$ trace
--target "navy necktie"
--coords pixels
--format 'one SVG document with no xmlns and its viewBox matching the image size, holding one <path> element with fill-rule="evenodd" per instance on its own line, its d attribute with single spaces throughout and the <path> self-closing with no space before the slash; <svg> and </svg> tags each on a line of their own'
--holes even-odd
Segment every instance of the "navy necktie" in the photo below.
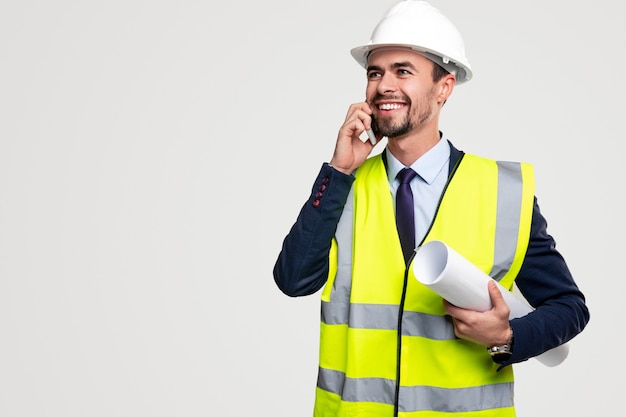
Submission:
<svg viewBox="0 0 626 417">
<path fill-rule="evenodd" d="M 397 178 L 401 181 L 396 193 L 396 223 L 404 257 L 406 264 L 415 248 L 415 232 L 414 209 L 413 195 L 409 183 L 417 174 L 417 173 L 410 168 L 405 168 L 398 173 Z"/>
</svg>

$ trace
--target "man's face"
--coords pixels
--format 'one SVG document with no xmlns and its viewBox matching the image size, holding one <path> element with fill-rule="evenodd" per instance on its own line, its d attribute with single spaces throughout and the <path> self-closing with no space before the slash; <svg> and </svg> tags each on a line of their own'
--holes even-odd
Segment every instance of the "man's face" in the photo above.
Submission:
<svg viewBox="0 0 626 417">
<path fill-rule="evenodd" d="M 422 56 L 408 49 L 402 48 L 384 48 L 375 51 L 370 55 L 367 70 L 367 77 L 366 100 L 373 109 L 373 131 L 390 138 L 403 136 L 432 122 L 436 124 L 439 107 L 437 102 L 436 85 L 433 81 L 432 76 L 433 62 Z"/>
</svg>

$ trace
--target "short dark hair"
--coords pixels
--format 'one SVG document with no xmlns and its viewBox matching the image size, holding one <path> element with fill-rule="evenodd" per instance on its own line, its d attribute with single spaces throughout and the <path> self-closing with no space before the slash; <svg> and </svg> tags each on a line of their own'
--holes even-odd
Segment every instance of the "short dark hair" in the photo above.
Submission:
<svg viewBox="0 0 626 417">
<path fill-rule="evenodd" d="M 449 71 L 448 71 L 441 66 L 436 63 L 434 63 L 432 71 L 432 77 L 434 82 L 438 81 L 445 76 L 449 74 Z"/>
</svg>

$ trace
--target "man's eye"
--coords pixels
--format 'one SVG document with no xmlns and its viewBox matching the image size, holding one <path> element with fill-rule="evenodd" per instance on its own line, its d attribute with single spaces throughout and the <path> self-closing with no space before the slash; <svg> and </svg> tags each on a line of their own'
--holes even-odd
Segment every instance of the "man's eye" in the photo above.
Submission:
<svg viewBox="0 0 626 417">
<path fill-rule="evenodd" d="M 398 72 L 398 74 L 403 75 L 409 75 L 412 73 L 408 70 L 404 69 L 399 69 Z"/>
<path fill-rule="evenodd" d="M 381 77 L 381 73 L 380 72 L 376 72 L 372 71 L 373 72 L 369 72 L 367 76 L 368 76 L 369 79 Z"/>
</svg>

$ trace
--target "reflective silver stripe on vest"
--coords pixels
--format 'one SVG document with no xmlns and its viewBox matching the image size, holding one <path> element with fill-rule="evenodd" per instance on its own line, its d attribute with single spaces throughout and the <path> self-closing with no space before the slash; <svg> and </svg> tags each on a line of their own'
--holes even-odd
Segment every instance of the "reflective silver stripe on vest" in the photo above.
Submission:
<svg viewBox="0 0 626 417">
<path fill-rule="evenodd" d="M 453 340 L 457 339 L 454 330 L 452 319 L 450 316 L 439 316 L 416 312 L 405 311 L 402 320 L 402 334 L 406 336 L 419 336 L 428 338 L 434 340 Z"/>
<path fill-rule="evenodd" d="M 352 187 L 347 198 L 346 202 L 335 233 L 335 237 L 338 244 L 337 263 L 337 270 L 330 298 L 332 302 L 349 303 L 352 283 L 352 249 L 354 209 L 354 187 Z M 339 323 L 347 323 L 347 319 L 340 319 Z M 347 314 L 350 309 L 346 309 Z"/>
<path fill-rule="evenodd" d="M 322 389 L 336 394 L 342 397 L 343 401 L 356 402 L 374 402 L 386 404 L 393 404 L 395 393 L 395 381 L 381 378 L 347 378 L 343 372 L 320 368 L 318 375 L 318 381 L 317 386 Z"/>
<path fill-rule="evenodd" d="M 497 213 L 494 256 L 494 264 L 489 275 L 497 280 L 501 279 L 509 269 L 513 261 L 515 255 L 519 230 L 519 224 L 521 216 L 522 200 L 522 175 L 520 163 L 498 161 L 498 180 Z"/>
<path fill-rule="evenodd" d="M 400 396 L 399 411 L 408 412 L 431 410 L 442 412 L 467 412 L 480 410 L 513 407 L 513 383 L 504 383 L 477 387 L 454 389 L 449 389 L 425 386 L 400 387 Z M 326 391 L 339 395 L 344 401 L 353 402 L 374 402 L 393 405 L 395 381 L 381 378 L 349 378 L 342 372 L 320 368 L 318 376 L 318 387 Z"/>
<path fill-rule="evenodd" d="M 322 302 L 321 311 L 321 321 L 328 325 L 346 324 L 351 328 L 368 329 L 397 330 L 397 324 L 399 309 L 398 305 L 359 304 L 355 303 L 347 305 L 343 303 L 330 302 Z M 406 336 L 420 336 L 435 340 L 452 340 L 456 339 L 451 318 L 447 316 L 440 316 L 417 312 L 405 311 L 403 315 L 403 322 L 402 333 Z"/>
<path fill-rule="evenodd" d="M 495 409 L 513 406 L 513 383 L 504 383 L 476 387 L 449 389 L 425 386 L 405 387 L 400 387 L 400 396 L 399 411 L 408 412 L 431 410 L 442 412 L 468 412 L 480 410 Z"/>
<path fill-rule="evenodd" d="M 397 325 L 399 309 L 399 305 L 360 304 L 352 303 L 347 309 L 345 304 L 339 304 L 332 302 L 322 302 L 322 322 L 329 324 L 348 324 L 350 328 L 397 330 Z"/>
</svg>

